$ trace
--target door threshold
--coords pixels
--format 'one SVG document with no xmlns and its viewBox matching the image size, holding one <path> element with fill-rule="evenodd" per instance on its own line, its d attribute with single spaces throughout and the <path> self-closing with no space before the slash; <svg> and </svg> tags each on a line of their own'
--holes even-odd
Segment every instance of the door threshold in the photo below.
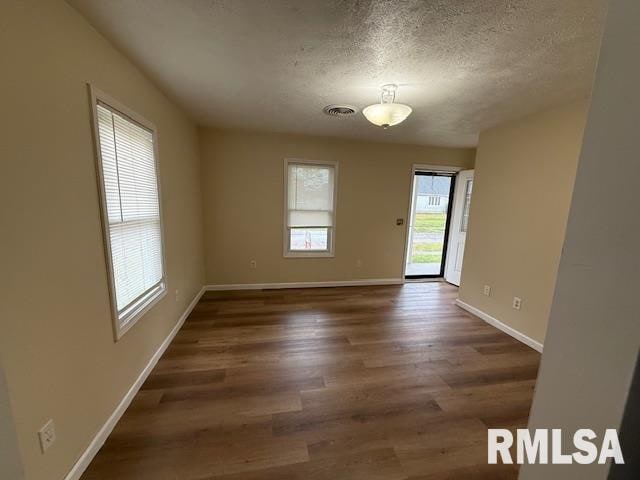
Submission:
<svg viewBox="0 0 640 480">
<path fill-rule="evenodd" d="M 405 278 L 405 283 L 418 283 L 437 282 L 443 282 L 444 278 L 441 276 L 437 276 L 439 277 L 429 277 Z"/>
</svg>

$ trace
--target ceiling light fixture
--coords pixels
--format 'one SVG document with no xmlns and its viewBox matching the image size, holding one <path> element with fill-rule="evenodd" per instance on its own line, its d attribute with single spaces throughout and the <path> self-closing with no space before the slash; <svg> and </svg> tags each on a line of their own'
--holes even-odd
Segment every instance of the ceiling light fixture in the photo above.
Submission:
<svg viewBox="0 0 640 480">
<path fill-rule="evenodd" d="M 394 103 L 396 93 L 398 86 L 394 84 L 389 84 L 381 86 L 381 103 L 370 105 L 363 109 L 362 113 L 370 122 L 385 129 L 391 126 L 396 125 L 404 121 L 412 112 L 412 108 L 405 104 Z"/>
</svg>

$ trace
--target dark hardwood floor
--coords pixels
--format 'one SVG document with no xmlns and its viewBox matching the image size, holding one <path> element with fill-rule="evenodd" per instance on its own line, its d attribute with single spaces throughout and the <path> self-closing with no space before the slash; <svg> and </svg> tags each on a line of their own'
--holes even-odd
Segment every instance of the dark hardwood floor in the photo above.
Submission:
<svg viewBox="0 0 640 480">
<path fill-rule="evenodd" d="M 540 354 L 453 305 L 458 289 L 443 283 L 413 283 L 402 286 L 358 287 L 257 291 L 209 292 L 201 300 L 83 477 L 83 479 L 154 480 L 320 480 L 374 480 L 515 479 L 518 471 L 512 466 L 487 466 L 487 427 L 520 428 L 526 426 Z"/>
</svg>

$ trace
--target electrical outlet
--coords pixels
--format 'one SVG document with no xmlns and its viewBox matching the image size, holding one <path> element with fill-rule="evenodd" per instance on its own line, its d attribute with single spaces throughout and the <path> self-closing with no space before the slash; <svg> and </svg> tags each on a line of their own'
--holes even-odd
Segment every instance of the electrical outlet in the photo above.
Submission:
<svg viewBox="0 0 640 480">
<path fill-rule="evenodd" d="M 490 296 L 491 292 L 491 286 L 487 285 L 484 285 L 483 294 L 486 296 Z"/>
<path fill-rule="evenodd" d="M 357 268 L 361 268 L 362 266 L 362 261 L 363 260 L 360 259 L 356 260 L 356 266 Z"/>
<path fill-rule="evenodd" d="M 250 268 L 252 269 L 256 269 L 257 267 L 257 261 L 255 260 L 250 260 Z"/>
<path fill-rule="evenodd" d="M 512 306 L 514 309 L 519 310 L 521 309 L 522 301 L 523 300 L 519 297 L 513 297 L 513 301 Z"/>
<path fill-rule="evenodd" d="M 177 288 L 175 291 L 175 301 L 178 302 L 181 300 L 180 293 L 180 292 Z"/>
<path fill-rule="evenodd" d="M 39 441 L 42 453 L 45 453 L 51 446 L 55 442 L 56 438 L 55 427 L 54 423 L 51 418 L 38 432 Z"/>
</svg>

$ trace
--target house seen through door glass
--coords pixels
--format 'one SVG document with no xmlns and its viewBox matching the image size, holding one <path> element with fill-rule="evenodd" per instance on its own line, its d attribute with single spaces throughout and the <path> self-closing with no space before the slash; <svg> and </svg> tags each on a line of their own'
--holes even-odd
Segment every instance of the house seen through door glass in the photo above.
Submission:
<svg viewBox="0 0 640 480">
<path fill-rule="evenodd" d="M 416 172 L 414 178 L 411 214 L 409 221 L 409 233 L 405 275 L 408 278 L 438 277 L 443 275 L 447 246 L 450 206 L 455 178 L 452 174 L 425 172 Z"/>
</svg>

